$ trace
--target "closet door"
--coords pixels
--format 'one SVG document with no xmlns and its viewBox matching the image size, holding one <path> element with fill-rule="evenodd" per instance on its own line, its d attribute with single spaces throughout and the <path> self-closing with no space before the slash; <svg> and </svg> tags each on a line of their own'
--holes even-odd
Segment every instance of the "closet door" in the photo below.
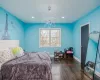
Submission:
<svg viewBox="0 0 100 80">
<path fill-rule="evenodd" d="M 82 26 L 81 29 L 81 68 L 84 69 L 85 62 L 86 60 L 87 50 L 88 46 L 89 34 L 89 24 Z"/>
</svg>

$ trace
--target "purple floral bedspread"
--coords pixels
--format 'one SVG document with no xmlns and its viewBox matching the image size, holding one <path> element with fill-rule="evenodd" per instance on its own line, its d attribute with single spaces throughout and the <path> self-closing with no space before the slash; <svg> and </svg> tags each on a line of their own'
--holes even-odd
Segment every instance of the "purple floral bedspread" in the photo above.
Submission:
<svg viewBox="0 0 100 80">
<path fill-rule="evenodd" d="M 52 80 L 51 67 L 51 61 L 49 55 L 47 53 L 43 53 L 37 52 L 39 53 L 29 53 L 19 58 L 17 58 L 7 62 L 8 63 L 3 64 L 3 66 L 1 68 L 1 75 L 0 79 L 1 78 L 0 80 Z"/>
</svg>

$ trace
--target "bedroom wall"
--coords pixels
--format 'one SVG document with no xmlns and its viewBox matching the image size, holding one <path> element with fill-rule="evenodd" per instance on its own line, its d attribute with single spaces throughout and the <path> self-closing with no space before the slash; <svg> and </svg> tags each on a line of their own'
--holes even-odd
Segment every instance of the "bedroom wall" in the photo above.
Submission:
<svg viewBox="0 0 100 80">
<path fill-rule="evenodd" d="M 80 54 L 81 50 L 81 42 L 80 44 L 81 40 L 80 41 L 81 37 L 81 26 L 87 23 L 90 23 L 90 32 L 95 31 L 100 31 L 100 6 L 85 16 L 81 18 L 75 22 L 74 23 L 73 37 L 74 39 L 74 48 L 75 52 L 74 56 L 78 58 L 79 60 L 81 58 Z M 89 57 L 86 59 L 90 59 L 93 60 L 93 55 L 97 54 L 96 53 L 96 50 L 97 44 L 95 43 L 90 39 L 89 40 L 88 49 L 87 54 L 89 54 Z"/>
<path fill-rule="evenodd" d="M 72 34 L 73 27 L 72 24 L 60 24 L 60 23 L 55 25 L 57 26 L 54 28 L 61 28 L 61 47 L 57 48 L 56 47 L 48 48 L 39 48 L 39 28 L 44 28 L 44 24 L 40 23 L 35 23 L 37 24 L 25 24 L 25 50 L 29 52 L 30 52 L 34 51 L 32 52 L 37 51 L 35 52 L 40 51 L 49 51 L 51 55 L 54 53 L 54 50 L 60 50 L 64 51 L 64 48 L 69 48 L 67 47 L 73 46 L 73 38 L 72 40 L 73 36 L 73 32 Z"/>
<path fill-rule="evenodd" d="M 10 40 L 19 40 L 20 41 L 20 45 L 23 49 L 24 47 L 24 28 L 23 27 L 24 23 L 8 12 L 4 10 L 4 9 L 0 7 L 0 39 L 1 39 L 4 33 L 5 26 L 6 18 L 6 12 L 8 15 L 8 33 L 10 37 Z"/>
</svg>

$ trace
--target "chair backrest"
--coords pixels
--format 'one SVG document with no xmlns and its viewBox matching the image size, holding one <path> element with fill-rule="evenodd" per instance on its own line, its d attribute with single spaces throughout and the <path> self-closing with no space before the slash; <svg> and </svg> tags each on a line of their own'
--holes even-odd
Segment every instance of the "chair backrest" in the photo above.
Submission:
<svg viewBox="0 0 100 80">
<path fill-rule="evenodd" d="M 69 47 L 68 51 L 69 49 L 69 51 L 73 51 L 73 47 Z"/>
</svg>

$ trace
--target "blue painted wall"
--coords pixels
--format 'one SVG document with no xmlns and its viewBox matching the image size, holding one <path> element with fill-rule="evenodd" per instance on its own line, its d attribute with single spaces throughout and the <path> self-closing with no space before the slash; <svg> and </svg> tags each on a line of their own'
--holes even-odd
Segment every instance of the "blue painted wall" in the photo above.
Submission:
<svg viewBox="0 0 100 80">
<path fill-rule="evenodd" d="M 96 55 L 97 47 L 97 43 L 90 39 L 89 40 L 87 52 L 86 62 L 89 61 L 95 62 Z"/>
<path fill-rule="evenodd" d="M 39 28 L 44 28 L 44 24 L 25 24 L 25 50 L 29 52 L 36 51 L 49 51 L 51 55 L 54 53 L 54 50 L 62 50 L 63 52 L 64 48 L 69 48 L 67 47 L 73 46 L 73 38 L 72 40 L 73 36 L 73 32 L 72 34 L 73 30 L 72 32 L 73 28 L 72 24 L 56 24 L 56 27 L 54 28 L 61 28 L 61 47 L 57 48 L 56 47 L 48 48 L 39 48 Z"/>
<path fill-rule="evenodd" d="M 24 47 L 24 30 L 23 25 L 25 24 L 14 16 L 12 15 L 8 12 L 1 8 L 0 9 L 0 40 L 2 36 L 3 35 L 5 26 L 6 18 L 6 12 L 8 15 L 8 32 L 10 36 L 11 40 L 19 40 L 20 41 L 20 45 L 23 49 Z"/>
<path fill-rule="evenodd" d="M 62 50 L 63 52 L 64 48 L 68 48 L 69 46 L 73 46 L 74 48 L 74 53 L 75 51 L 74 56 L 75 56 L 80 59 L 81 55 L 80 57 L 81 53 L 80 54 L 81 46 L 80 42 L 81 34 L 81 25 L 83 25 L 89 22 L 90 24 L 90 32 L 95 31 L 93 30 L 100 31 L 100 7 L 98 7 L 98 8 L 94 10 L 90 13 L 87 15 L 83 17 L 71 24 L 66 24 L 68 23 L 64 24 L 56 24 L 56 28 L 61 28 L 61 47 L 57 48 L 54 47 L 50 48 L 39 48 L 39 28 L 44 28 L 44 24 L 36 24 L 24 23 L 18 19 L 17 18 L 6 11 L 4 9 L 0 8 L 0 40 L 1 38 L 4 30 L 5 24 L 5 18 L 6 20 L 5 16 L 7 12 L 9 15 L 9 31 L 8 31 L 11 37 L 11 40 L 20 40 L 20 45 L 22 48 L 26 48 L 24 49 L 29 52 L 36 51 L 49 51 L 51 55 L 53 54 L 54 50 Z M 96 50 L 97 44 L 90 39 L 89 40 L 88 49 L 87 53 L 89 57 L 87 57 L 87 60 L 91 60 L 94 61 L 94 58 L 93 60 L 95 53 L 96 55 Z M 100 71 L 100 69 L 96 69 L 99 71 Z M 10 23 L 13 22 L 13 25 Z"/>
<path fill-rule="evenodd" d="M 100 31 L 100 7 L 99 7 L 87 15 L 83 17 L 75 22 L 74 23 L 74 28 L 73 32 L 74 44 L 75 52 L 75 56 L 80 59 L 80 54 L 81 50 L 80 52 L 81 48 L 81 40 L 80 42 L 81 36 L 81 26 L 87 23 L 90 23 L 90 32 L 94 31 L 97 30 L 95 31 Z M 90 43 L 89 43 L 88 47 L 91 48 L 90 44 L 92 43 Z M 95 49 L 91 49 L 93 50 Z M 91 54 L 93 54 L 92 52 Z M 89 41 L 90 42 L 90 39 Z M 88 52 L 89 52 L 89 51 L 88 50 Z M 93 51 L 93 52 L 94 52 L 95 51 Z"/>
<path fill-rule="evenodd" d="M 74 23 L 74 28 L 73 33 L 74 43 L 73 41 L 74 45 L 74 49 L 75 51 L 74 57 L 75 56 L 80 59 L 81 58 L 80 53 L 81 55 L 81 39 L 80 41 L 81 37 L 81 26 L 87 23 L 90 23 L 90 32 L 95 31 L 100 31 L 100 6 L 87 15 L 81 18 L 75 22 Z M 97 44 L 90 39 L 89 40 L 89 41 L 87 53 L 88 55 L 87 56 L 87 60 L 91 60 L 94 61 L 95 57 L 94 55 L 96 54 L 97 46 Z"/>
</svg>

